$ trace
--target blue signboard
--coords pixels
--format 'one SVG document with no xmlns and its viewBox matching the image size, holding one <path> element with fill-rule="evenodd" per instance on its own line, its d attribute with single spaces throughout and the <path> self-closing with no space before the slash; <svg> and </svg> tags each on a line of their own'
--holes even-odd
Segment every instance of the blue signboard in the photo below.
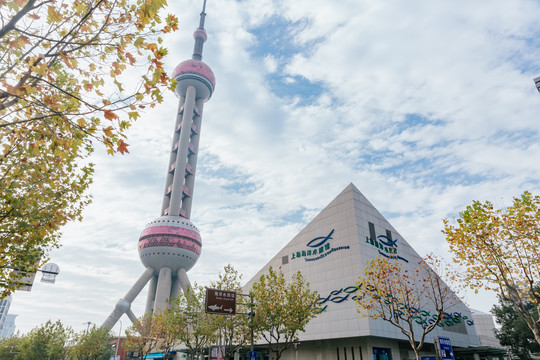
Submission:
<svg viewBox="0 0 540 360">
<path fill-rule="evenodd" d="M 249 351 L 249 360 L 257 360 L 257 353 L 254 351 Z"/>
<path fill-rule="evenodd" d="M 453 353 L 451 342 L 449 338 L 439 337 L 438 336 L 439 352 L 441 360 L 455 360 Z"/>
</svg>

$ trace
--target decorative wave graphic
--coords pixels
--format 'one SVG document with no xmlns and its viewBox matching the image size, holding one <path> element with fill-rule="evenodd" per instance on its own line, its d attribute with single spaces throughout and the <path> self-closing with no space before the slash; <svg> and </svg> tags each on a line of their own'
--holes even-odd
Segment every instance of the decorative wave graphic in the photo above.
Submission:
<svg viewBox="0 0 540 360">
<path fill-rule="evenodd" d="M 397 247 L 397 243 L 396 245 L 398 239 L 393 240 L 385 235 L 380 235 L 376 238 L 381 240 L 378 240 L 383 244 L 387 246 L 393 247 Z M 382 240 L 382 239 L 386 239 L 387 241 Z"/>
</svg>

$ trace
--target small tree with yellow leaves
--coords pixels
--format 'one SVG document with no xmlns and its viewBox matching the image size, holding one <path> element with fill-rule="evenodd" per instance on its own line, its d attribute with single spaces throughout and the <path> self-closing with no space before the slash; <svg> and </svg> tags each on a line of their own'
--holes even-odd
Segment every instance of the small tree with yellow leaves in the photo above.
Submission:
<svg viewBox="0 0 540 360">
<path fill-rule="evenodd" d="M 454 225 L 448 220 L 444 220 L 444 231 L 455 261 L 468 270 L 461 273 L 461 278 L 465 283 L 476 291 L 486 289 L 496 291 L 501 299 L 509 301 L 526 322 L 533 333 L 536 342 L 540 344 L 540 294 L 537 290 L 540 284 L 540 196 L 534 196 L 529 192 L 524 192 L 520 197 L 514 198 L 512 205 L 504 209 L 495 209 L 492 203 L 475 201 L 462 212 Z M 533 311 L 529 311 L 532 303 Z"/>
<path fill-rule="evenodd" d="M 150 313 L 143 316 L 135 323 L 126 330 L 127 337 L 123 344 L 124 349 L 136 352 L 141 360 L 144 360 L 151 352 L 159 352 L 164 354 L 163 358 L 167 359 L 173 347 L 178 341 L 179 335 L 184 329 L 186 325 L 182 318 L 177 317 L 170 309 L 166 308 L 159 312 L 152 314 Z"/>
<path fill-rule="evenodd" d="M 446 285 L 425 260 L 419 261 L 414 267 L 402 263 L 401 260 L 380 256 L 368 262 L 363 275 L 359 277 L 357 297 L 358 310 L 361 315 L 385 321 L 398 328 L 408 340 L 416 356 L 417 360 L 421 359 L 420 352 L 424 344 L 426 335 L 443 321 L 445 313 L 449 311 L 459 300 L 450 288 Z M 440 261 L 431 255 L 429 258 L 434 265 L 440 266 Z"/>
<path fill-rule="evenodd" d="M 293 275 L 291 281 L 287 282 L 281 270 L 277 272 L 270 267 L 268 274 L 263 274 L 258 281 L 254 283 L 250 292 L 254 299 L 254 326 L 256 333 L 268 343 L 269 352 L 274 352 L 276 360 L 280 359 L 283 352 L 290 347 L 299 333 L 304 331 L 305 327 L 310 320 L 315 317 L 319 310 L 319 294 L 315 291 L 310 290 L 309 285 L 299 271 Z"/>
</svg>

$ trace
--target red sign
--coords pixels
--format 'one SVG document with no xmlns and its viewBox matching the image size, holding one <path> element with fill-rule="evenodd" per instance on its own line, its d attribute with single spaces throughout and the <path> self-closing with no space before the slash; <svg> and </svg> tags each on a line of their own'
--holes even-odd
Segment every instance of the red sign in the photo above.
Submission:
<svg viewBox="0 0 540 360">
<path fill-rule="evenodd" d="M 210 289 L 206 288 L 206 293 L 205 312 L 211 314 L 236 315 L 236 294 L 234 291 L 230 291 L 215 289 Z"/>
</svg>

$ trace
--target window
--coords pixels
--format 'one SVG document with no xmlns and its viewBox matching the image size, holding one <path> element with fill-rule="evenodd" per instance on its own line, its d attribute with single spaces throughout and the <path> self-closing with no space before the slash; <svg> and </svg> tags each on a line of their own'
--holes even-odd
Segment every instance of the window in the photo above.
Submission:
<svg viewBox="0 0 540 360">
<path fill-rule="evenodd" d="M 288 255 L 286 255 L 282 257 L 282 265 L 288 264 L 289 260 L 288 262 Z"/>
<path fill-rule="evenodd" d="M 376 238 L 375 227 L 373 223 L 369 222 L 368 222 L 370 237 L 371 239 L 376 240 Z"/>
<path fill-rule="evenodd" d="M 392 232 L 390 230 L 386 230 L 386 235 L 388 238 L 388 239 L 392 240 Z"/>
</svg>

